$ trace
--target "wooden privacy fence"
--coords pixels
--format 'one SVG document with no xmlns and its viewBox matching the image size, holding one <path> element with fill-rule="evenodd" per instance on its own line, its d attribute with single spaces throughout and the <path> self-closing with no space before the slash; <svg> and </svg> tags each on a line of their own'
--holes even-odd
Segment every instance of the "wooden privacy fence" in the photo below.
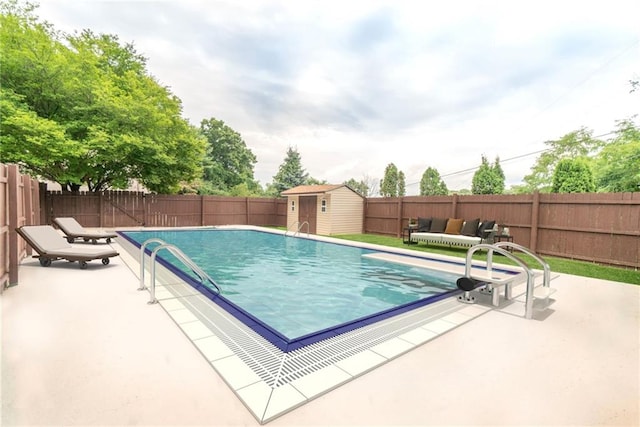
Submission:
<svg viewBox="0 0 640 427">
<path fill-rule="evenodd" d="M 20 238 L 15 230 L 19 226 L 40 224 L 40 187 L 38 181 L 20 173 L 17 165 L 0 164 L 0 293 L 6 287 L 18 283 L 18 265 L 21 259 L 31 254 L 31 248 Z"/>
<path fill-rule="evenodd" d="M 206 226 L 233 224 L 241 224 L 265 226 L 286 226 L 286 199 L 181 195 L 159 195 L 122 191 L 108 191 L 101 193 L 82 192 L 78 193 L 58 192 L 47 192 L 45 199 L 46 222 L 50 224 L 55 217 L 74 217 L 85 227 L 104 227 L 109 228 L 139 226 L 162 227 Z"/>
<path fill-rule="evenodd" d="M 399 236 L 410 218 L 427 217 L 474 219 L 475 218 L 496 220 L 497 224 L 508 227 L 515 242 L 541 254 L 629 267 L 640 268 L 640 192 L 628 193 L 534 194 L 508 195 L 441 196 L 390 198 L 371 198 L 366 200 L 365 219 L 365 233 Z"/>
</svg>

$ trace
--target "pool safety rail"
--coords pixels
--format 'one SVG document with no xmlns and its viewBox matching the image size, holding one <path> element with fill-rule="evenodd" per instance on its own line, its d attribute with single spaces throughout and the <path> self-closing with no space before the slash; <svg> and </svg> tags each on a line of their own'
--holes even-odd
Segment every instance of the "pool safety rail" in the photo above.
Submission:
<svg viewBox="0 0 640 427">
<path fill-rule="evenodd" d="M 152 238 L 147 240 L 141 245 L 139 258 L 140 270 L 140 286 L 137 290 L 146 290 L 145 281 L 145 251 L 147 246 L 152 243 L 160 243 L 151 251 L 150 262 L 150 299 L 147 304 L 154 304 L 159 301 L 155 298 L 156 270 L 156 258 L 159 251 L 165 249 L 171 253 L 196 274 L 200 280 L 201 285 L 208 281 L 215 289 L 219 295 L 221 290 L 217 283 L 212 279 L 192 260 L 175 245 L 167 243 L 163 240 L 158 238 Z"/>
<path fill-rule="evenodd" d="M 533 315 L 534 293 L 536 274 L 532 268 L 513 251 L 519 251 L 531 257 L 543 267 L 543 278 L 542 285 L 545 290 L 543 298 L 547 299 L 545 306 L 549 303 L 548 299 L 550 287 L 551 273 L 549 265 L 540 257 L 529 249 L 512 242 L 505 241 L 492 244 L 479 244 L 471 247 L 467 252 L 465 268 L 465 278 L 458 279 L 458 287 L 465 292 L 457 298 L 462 302 L 471 303 L 475 302 L 475 298 L 471 295 L 471 291 L 476 288 L 481 292 L 485 292 L 492 295 L 492 305 L 499 306 L 499 287 L 505 287 L 504 295 L 506 300 L 512 300 L 512 287 L 514 283 L 514 277 L 499 278 L 492 275 L 493 265 L 493 254 L 497 253 L 511 259 L 524 270 L 526 277 L 525 318 L 532 319 Z M 486 270 L 482 274 L 472 271 L 472 255 L 479 250 L 487 250 Z M 464 279 L 471 279 L 471 281 L 464 281 Z"/>
<path fill-rule="evenodd" d="M 285 233 L 285 237 L 292 229 L 297 227 L 296 231 L 294 232 L 293 236 L 297 236 L 299 235 L 302 228 L 306 225 L 307 231 L 306 233 L 308 238 L 310 226 L 308 221 L 302 221 L 304 222 L 296 221 L 295 221 L 288 227 L 286 232 Z"/>
</svg>

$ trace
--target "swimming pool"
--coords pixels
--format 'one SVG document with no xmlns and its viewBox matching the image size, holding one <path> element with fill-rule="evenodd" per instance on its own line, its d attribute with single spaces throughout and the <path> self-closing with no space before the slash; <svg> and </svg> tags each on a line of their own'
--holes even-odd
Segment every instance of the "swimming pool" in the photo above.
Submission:
<svg viewBox="0 0 640 427">
<path fill-rule="evenodd" d="M 152 230 L 119 232 L 122 236 L 137 246 L 151 238 L 158 238 L 177 246 L 215 280 L 223 291 L 219 297 L 212 289 L 205 288 L 190 277 L 191 272 L 166 251 L 161 251 L 158 255 L 160 262 L 213 300 L 283 351 L 291 351 L 304 346 L 439 300 L 458 292 L 454 282 L 460 275 L 386 261 L 375 257 L 379 251 L 255 230 L 211 229 L 191 230 Z"/>
</svg>

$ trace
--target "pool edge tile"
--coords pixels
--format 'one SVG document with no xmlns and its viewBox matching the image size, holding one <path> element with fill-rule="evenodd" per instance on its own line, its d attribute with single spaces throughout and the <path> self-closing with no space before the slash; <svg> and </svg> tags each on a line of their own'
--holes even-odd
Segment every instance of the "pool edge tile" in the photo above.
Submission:
<svg viewBox="0 0 640 427">
<path fill-rule="evenodd" d="M 329 391 L 354 378 L 349 374 L 335 365 L 330 365 L 322 369 L 306 375 L 289 383 L 294 387 L 308 399 L 311 399 Z"/>
</svg>

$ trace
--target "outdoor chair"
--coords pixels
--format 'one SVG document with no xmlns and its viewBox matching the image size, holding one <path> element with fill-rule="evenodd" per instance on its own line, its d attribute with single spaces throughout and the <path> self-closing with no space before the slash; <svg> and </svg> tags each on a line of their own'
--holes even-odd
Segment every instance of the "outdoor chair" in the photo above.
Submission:
<svg viewBox="0 0 640 427">
<path fill-rule="evenodd" d="M 50 266 L 53 261 L 61 259 L 67 260 L 72 262 L 78 261 L 81 269 L 86 269 L 88 261 L 102 259 L 102 264 L 107 265 L 110 263 L 110 257 L 118 256 L 120 254 L 110 247 L 93 247 L 89 246 L 79 247 L 72 247 L 52 226 L 46 225 L 39 226 L 23 226 L 16 229 L 17 233 L 39 254 L 32 257 L 39 258 L 40 264 L 44 267 Z"/>
<path fill-rule="evenodd" d="M 99 239 L 106 239 L 106 243 L 110 243 L 112 238 L 118 237 L 117 235 L 112 233 L 92 232 L 85 230 L 73 217 L 61 217 L 53 219 L 54 222 L 64 233 L 68 243 L 73 243 L 77 238 L 82 239 L 86 242 L 90 241 L 95 245 Z"/>
</svg>

